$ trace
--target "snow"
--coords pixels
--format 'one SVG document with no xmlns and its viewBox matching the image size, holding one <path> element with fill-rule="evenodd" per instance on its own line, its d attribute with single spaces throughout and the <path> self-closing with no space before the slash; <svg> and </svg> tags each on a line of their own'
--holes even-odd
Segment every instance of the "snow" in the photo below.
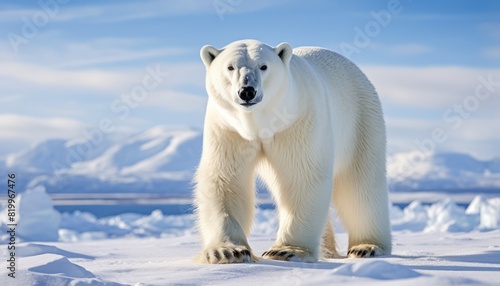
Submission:
<svg viewBox="0 0 500 286">
<path fill-rule="evenodd" d="M 404 232 L 395 231 L 394 236 L 394 250 L 391 256 L 369 259 L 331 259 L 315 263 L 286 262 L 265 260 L 256 263 L 225 265 L 202 265 L 194 263 L 192 259 L 200 248 L 196 236 L 105 239 L 97 241 L 34 243 L 22 243 L 19 247 L 19 264 L 17 284 L 10 283 L 4 269 L 0 269 L 0 285 L 110 285 L 253 285 L 257 284 L 272 285 L 461 285 L 497 285 L 500 280 L 500 230 L 488 232 L 444 233 L 439 234 Z M 273 236 L 266 237 L 251 237 L 250 242 L 255 252 L 260 254 L 271 245 Z M 347 238 L 345 233 L 339 233 L 339 245 L 345 248 Z"/>
<path fill-rule="evenodd" d="M 90 213 L 78 212 L 58 214 L 53 208 L 49 197 L 41 186 L 22 193 L 20 200 L 20 214 L 18 225 L 19 240 L 15 247 L 18 261 L 15 280 L 7 276 L 9 270 L 5 267 L 0 267 L 0 285 L 242 285 L 266 284 L 270 285 L 401 285 L 497 285 L 500 281 L 500 198 L 488 198 L 476 196 L 467 208 L 458 205 L 450 199 L 441 200 L 428 206 L 416 200 L 403 209 L 393 205 L 390 210 L 393 233 L 393 255 L 369 259 L 330 259 L 314 263 L 287 262 L 263 260 L 256 263 L 225 265 L 197 265 L 193 260 L 200 248 L 193 214 L 177 215 L 166 215 L 157 209 L 148 215 L 129 213 L 108 217 L 98 218 Z M 261 254 L 273 243 L 278 225 L 275 210 L 257 209 L 250 243 L 256 254 Z M 337 220 L 335 229 L 340 250 L 345 254 L 347 246 L 347 235 Z M 3 221 L 0 227 L 0 253 L 6 258 L 8 238 L 6 225 Z M 1 218 L 6 218 L 4 206 Z"/>
<path fill-rule="evenodd" d="M 34 256 L 20 256 L 23 262 L 20 266 L 16 278 L 5 278 L 6 275 L 0 279 L 1 282 L 3 279 L 2 285 L 57 285 L 91 285 L 108 286 L 123 285 L 121 284 L 104 280 L 96 277 L 93 273 L 81 266 L 72 262 L 67 258 L 59 255 L 51 254 L 42 254 Z M 21 247 L 21 249 L 27 248 L 29 249 L 31 245 L 26 245 L 25 247 Z M 15 279 L 15 284 L 6 279 Z"/>
<path fill-rule="evenodd" d="M 407 279 L 421 276 L 423 275 L 407 267 L 399 265 L 392 264 L 388 262 L 380 260 L 373 261 L 369 261 L 361 263 L 346 264 L 341 266 L 332 271 L 336 274 L 351 277 L 358 277 L 371 278 L 379 280 Z"/>
</svg>

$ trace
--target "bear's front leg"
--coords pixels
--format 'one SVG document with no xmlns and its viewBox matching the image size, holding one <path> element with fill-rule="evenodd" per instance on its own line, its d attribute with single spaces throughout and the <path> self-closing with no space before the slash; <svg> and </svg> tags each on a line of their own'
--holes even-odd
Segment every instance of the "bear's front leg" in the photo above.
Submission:
<svg viewBox="0 0 500 286">
<path fill-rule="evenodd" d="M 321 240 L 328 216 L 330 192 L 328 190 L 329 184 L 325 181 L 324 187 L 313 191 L 306 188 L 297 188 L 293 190 L 282 191 L 277 201 L 280 224 L 276 241 L 270 249 L 262 254 L 263 258 L 278 260 L 305 262 L 315 262 L 319 259 L 321 250 Z"/>
<path fill-rule="evenodd" d="M 276 241 L 269 250 L 263 253 L 263 258 L 278 260 L 309 262 L 316 262 L 320 257 L 322 236 L 327 222 L 333 182 L 332 176 L 333 172 L 333 166 L 328 149 L 314 146 L 306 146 L 300 142 L 306 142 L 291 136 L 287 137 L 285 132 L 283 140 L 277 136 L 276 141 L 285 143 L 287 148 L 283 148 L 281 144 L 270 144 L 265 147 L 268 162 L 267 167 L 259 172 L 268 185 L 276 201 L 279 218 L 279 228 Z"/>
<path fill-rule="evenodd" d="M 254 262 L 259 259 L 253 253 L 247 241 L 246 236 L 249 231 L 247 227 L 242 227 L 242 225 L 246 226 L 246 222 L 238 223 L 234 216 L 222 212 L 217 215 L 223 216 L 218 218 L 213 216 L 213 220 L 209 220 L 205 219 L 218 212 L 214 210 L 209 213 L 200 210 L 204 208 L 199 206 L 199 229 L 201 233 L 204 246 L 196 260 L 201 263 L 219 264 L 249 262 Z M 249 217 L 253 215 L 252 211 L 248 211 Z"/>
<path fill-rule="evenodd" d="M 264 252 L 262 256 L 268 259 L 307 262 L 314 262 L 318 260 L 321 252 L 321 242 L 323 233 L 327 222 L 332 183 L 331 178 L 307 171 L 297 172 L 284 171 L 290 174 L 280 173 L 278 170 L 274 184 L 270 185 L 276 201 L 279 218 L 279 227 L 276 241 L 268 251 Z M 315 168 L 310 171 L 316 171 L 319 170 Z"/>
<path fill-rule="evenodd" d="M 238 134 L 227 132 L 215 132 L 206 128 L 204 135 L 204 143 L 202 157 L 195 178 L 196 183 L 195 196 L 196 213 L 198 217 L 198 227 L 203 243 L 203 248 L 197 260 L 202 263 L 232 263 L 257 261 L 246 239 L 250 231 L 254 213 L 254 169 L 257 157 L 258 146 L 241 138 Z"/>
</svg>

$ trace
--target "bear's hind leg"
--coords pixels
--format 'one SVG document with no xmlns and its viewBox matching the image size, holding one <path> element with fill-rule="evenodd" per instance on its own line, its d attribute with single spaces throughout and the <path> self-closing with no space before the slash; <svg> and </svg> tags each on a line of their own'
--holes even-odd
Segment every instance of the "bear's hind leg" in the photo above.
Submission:
<svg viewBox="0 0 500 286">
<path fill-rule="evenodd" d="M 323 258 L 342 258 L 342 257 L 338 252 L 336 243 L 333 230 L 331 219 L 328 219 L 328 221 L 323 234 L 321 247 L 322 253 Z"/>
<path fill-rule="evenodd" d="M 354 163 L 358 165 L 348 169 L 337 175 L 334 180 L 334 192 L 333 199 L 337 212 L 347 231 L 349 236 L 348 257 L 370 257 L 382 255 L 387 255 L 391 253 L 391 238 L 389 217 L 388 210 L 388 198 L 385 174 L 385 166 L 376 168 L 374 164 L 369 164 L 368 158 L 364 158 Z M 378 164 L 385 164 L 385 158 L 380 158 L 381 162 Z"/>
</svg>

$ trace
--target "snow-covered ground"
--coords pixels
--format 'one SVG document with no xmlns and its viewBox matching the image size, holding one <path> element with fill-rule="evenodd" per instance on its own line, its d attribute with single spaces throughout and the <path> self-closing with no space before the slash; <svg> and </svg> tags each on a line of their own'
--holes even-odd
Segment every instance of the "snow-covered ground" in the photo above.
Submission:
<svg viewBox="0 0 500 286">
<path fill-rule="evenodd" d="M 112 239 L 89 241 L 82 241 L 75 243 L 24 243 L 18 248 L 19 266 L 15 280 L 8 277 L 4 266 L 1 271 L 0 285 L 260 285 L 416 285 L 497 285 L 500 281 L 500 230 L 487 232 L 451 233 L 430 233 L 403 231 L 394 231 L 394 250 L 392 256 L 370 259 L 332 259 L 312 264 L 291 262 L 265 261 L 248 264 L 220 265 L 197 265 L 191 260 L 200 248 L 195 236 L 153 238 Z M 249 241 L 256 253 L 261 253 L 271 245 L 273 236 L 255 236 Z M 340 245 L 345 247 L 346 236 L 343 232 L 340 236 Z"/>
<path fill-rule="evenodd" d="M 126 214 L 111 217 L 97 218 L 92 214 L 79 212 L 58 214 L 52 207 L 50 199 L 45 193 L 43 188 L 36 188 L 21 195 L 19 207 L 18 234 L 16 245 L 16 278 L 7 277 L 10 272 L 7 266 L 9 236 L 7 232 L 5 208 L 1 211 L 0 246 L 4 266 L 0 267 L 0 285 L 220 285 L 328 285 L 332 284 L 353 285 L 500 285 L 500 198 L 490 198 L 476 197 L 467 208 L 460 207 L 448 198 L 425 206 L 416 200 L 403 209 L 391 206 L 391 218 L 394 250 L 391 256 L 369 259 L 331 259 L 315 263 L 282 262 L 265 260 L 255 263 L 227 265 L 198 265 L 192 259 L 200 248 L 194 225 L 194 219 L 192 214 L 173 216 L 164 214 L 160 211 L 153 211 L 150 215 Z M 259 210 L 256 214 L 255 223 L 250 241 L 255 253 L 260 254 L 272 244 L 277 228 L 275 210 Z M 339 247 L 344 254 L 347 246 L 347 235 L 337 221 L 336 228 Z"/>
</svg>

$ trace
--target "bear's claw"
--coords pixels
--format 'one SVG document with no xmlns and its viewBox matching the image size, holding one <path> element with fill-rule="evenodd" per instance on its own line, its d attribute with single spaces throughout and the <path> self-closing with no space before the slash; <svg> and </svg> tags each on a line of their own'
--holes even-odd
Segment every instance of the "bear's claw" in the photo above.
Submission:
<svg viewBox="0 0 500 286">
<path fill-rule="evenodd" d="M 350 248 L 347 253 L 347 257 L 350 258 L 362 258 L 378 256 L 383 254 L 383 250 L 379 247 L 375 245 L 369 244 L 360 244 L 362 245 L 357 245 Z"/>
<path fill-rule="evenodd" d="M 310 250 L 306 248 L 293 246 L 282 246 L 280 247 L 273 247 L 267 251 L 265 251 L 262 255 L 263 258 L 277 260 L 287 261 L 308 262 L 316 262 L 317 260 L 312 254 Z"/>
<path fill-rule="evenodd" d="M 235 263 L 250 262 L 254 262 L 258 260 L 245 246 L 238 246 L 231 244 L 227 243 L 216 247 L 207 248 L 204 250 L 202 252 L 198 258 L 198 261 L 202 263 L 217 264 Z"/>
<path fill-rule="evenodd" d="M 287 251 L 282 251 L 274 250 L 272 251 L 267 251 L 262 254 L 262 256 L 270 259 L 281 260 L 289 261 L 296 255 Z M 275 258 L 278 257 L 280 258 Z"/>
</svg>

